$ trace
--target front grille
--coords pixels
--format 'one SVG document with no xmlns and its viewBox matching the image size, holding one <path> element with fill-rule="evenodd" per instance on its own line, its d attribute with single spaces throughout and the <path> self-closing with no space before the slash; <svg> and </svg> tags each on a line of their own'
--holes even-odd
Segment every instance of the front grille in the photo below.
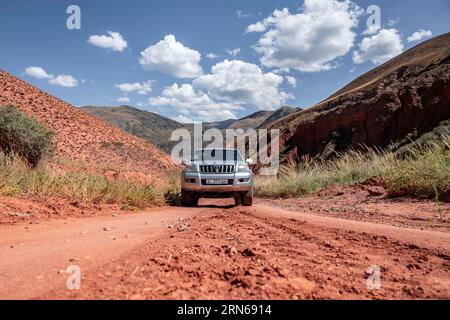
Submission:
<svg viewBox="0 0 450 320">
<path fill-rule="evenodd" d="M 211 174 L 220 173 L 233 173 L 235 169 L 235 166 L 233 165 L 200 165 L 200 172 L 203 173 L 213 173 Z"/>
</svg>

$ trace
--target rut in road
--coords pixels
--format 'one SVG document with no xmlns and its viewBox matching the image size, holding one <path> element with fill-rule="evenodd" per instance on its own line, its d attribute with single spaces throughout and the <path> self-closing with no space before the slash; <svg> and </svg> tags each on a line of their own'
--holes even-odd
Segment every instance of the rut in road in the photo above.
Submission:
<svg viewBox="0 0 450 320">
<path fill-rule="evenodd" d="M 450 298 L 450 258 L 446 251 L 421 247 L 407 241 L 403 242 L 384 236 L 338 228 L 332 225 L 326 227 L 316 225 L 295 214 L 290 218 L 284 216 L 279 218 L 264 214 L 265 206 L 249 209 L 241 207 L 211 208 L 208 216 L 198 216 L 188 220 L 190 227 L 181 233 L 174 228 L 158 239 L 133 250 L 116 261 L 84 275 L 81 291 L 53 290 L 43 297 L 50 298 L 109 298 L 154 299 L 319 299 L 334 298 L 343 299 L 390 298 Z M 378 265 L 381 270 L 381 290 L 368 290 L 366 269 L 371 265 Z"/>
</svg>

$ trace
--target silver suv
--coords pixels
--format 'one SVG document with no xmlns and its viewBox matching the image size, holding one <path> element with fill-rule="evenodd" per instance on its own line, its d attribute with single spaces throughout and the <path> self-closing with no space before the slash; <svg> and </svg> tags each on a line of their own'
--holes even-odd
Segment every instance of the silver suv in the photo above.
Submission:
<svg viewBox="0 0 450 320">
<path fill-rule="evenodd" d="M 235 149 L 200 149 L 194 151 L 191 161 L 185 163 L 185 167 L 181 175 L 181 192 L 182 204 L 185 206 L 197 206 L 199 198 L 234 198 L 237 205 L 251 206 L 253 201 L 253 174 L 249 166 L 253 161 L 249 159 L 245 161 L 239 151 Z"/>
</svg>

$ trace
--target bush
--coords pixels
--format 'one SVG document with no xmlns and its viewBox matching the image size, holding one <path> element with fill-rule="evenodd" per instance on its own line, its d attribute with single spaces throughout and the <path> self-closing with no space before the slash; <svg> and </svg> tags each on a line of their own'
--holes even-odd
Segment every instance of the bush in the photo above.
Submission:
<svg viewBox="0 0 450 320">
<path fill-rule="evenodd" d="M 281 167 L 277 177 L 256 177 L 255 188 L 257 195 L 271 197 L 297 197 L 315 192 L 333 184 L 342 185 L 348 185 L 361 182 L 369 178 L 376 176 L 383 180 L 389 195 L 394 196 L 410 196 L 443 199 L 450 191 L 450 139 L 448 135 L 443 135 L 440 141 L 426 145 L 415 145 L 405 154 L 400 155 L 388 150 L 382 151 L 378 150 L 352 151 L 343 154 L 332 160 L 326 161 L 317 161 L 305 160 L 298 164 Z"/>
<path fill-rule="evenodd" d="M 24 159 L 30 166 L 35 167 L 41 159 L 51 154 L 52 150 L 52 144 L 53 132 L 43 126 L 35 119 L 18 110 L 13 104 L 0 107 L 0 150 L 8 154 L 15 153 Z"/>
<path fill-rule="evenodd" d="M 316 161 L 305 159 L 299 164 L 293 164 L 281 167 L 277 177 L 267 178 L 257 177 L 255 181 L 255 190 L 258 195 L 272 197 L 296 197 L 309 194 L 334 184 L 347 185 L 360 182 L 374 176 L 381 176 L 391 168 L 397 161 L 393 153 L 369 149 L 364 151 L 350 151 L 340 155 L 336 158 L 332 160 L 322 161 Z"/>
<path fill-rule="evenodd" d="M 421 146 L 412 150 L 409 156 L 400 161 L 383 175 L 382 177 L 385 182 L 389 194 L 396 196 L 410 195 L 417 197 L 423 197 L 441 199 L 446 195 L 450 193 L 450 137 L 444 136 L 441 144 Z"/>
<path fill-rule="evenodd" d="M 67 172 L 42 166 L 31 168 L 24 160 L 13 153 L 7 154 L 0 151 L 0 196 L 15 196 L 35 198 L 56 197 L 63 198 L 72 201 L 86 202 L 100 204 L 125 204 L 131 207 L 143 208 L 158 205 L 162 205 L 164 202 L 163 192 L 152 184 L 146 184 L 133 181 L 120 179 L 111 181 L 102 175 L 88 172 Z"/>
</svg>

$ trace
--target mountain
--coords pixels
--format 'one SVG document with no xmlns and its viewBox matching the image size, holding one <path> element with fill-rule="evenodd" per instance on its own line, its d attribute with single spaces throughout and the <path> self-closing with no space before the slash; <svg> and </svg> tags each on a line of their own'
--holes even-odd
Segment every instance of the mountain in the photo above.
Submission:
<svg viewBox="0 0 450 320">
<path fill-rule="evenodd" d="M 86 106 L 81 108 L 82 110 L 115 126 L 127 132 L 144 139 L 150 141 L 166 152 L 171 151 L 172 145 L 169 140 L 172 131 L 184 127 L 184 125 L 178 122 L 152 112 L 145 111 L 128 106 L 108 107 Z"/>
<path fill-rule="evenodd" d="M 450 32 L 424 42 L 361 76 L 320 103 L 307 109 L 282 118 L 272 123 L 270 128 L 279 128 L 281 132 L 281 152 L 284 160 L 297 159 L 304 155 L 328 157 L 335 151 L 344 151 L 351 147 L 358 149 L 364 145 L 371 147 L 385 147 L 392 142 L 398 141 L 406 137 L 418 137 L 438 126 L 440 122 L 450 118 Z"/>
<path fill-rule="evenodd" d="M 275 111 L 270 113 L 268 117 L 263 120 L 265 121 L 260 122 L 257 126 L 257 128 L 264 128 L 270 125 L 271 123 L 276 121 L 284 117 L 300 111 L 303 109 L 299 108 L 294 108 L 286 106 L 284 106 Z"/>
<path fill-rule="evenodd" d="M 152 142 L 169 154 L 176 142 L 170 142 L 171 131 L 181 128 L 192 130 L 192 124 L 183 124 L 152 112 L 138 109 L 128 106 L 108 107 L 86 106 L 80 109 L 84 111 L 132 134 Z M 232 119 L 215 122 L 209 122 L 203 123 L 204 130 L 211 128 L 216 128 L 222 130 L 229 129 L 236 129 L 240 128 L 245 129 L 251 128 L 256 129 L 277 120 L 281 117 L 302 110 L 298 108 L 283 107 L 274 111 L 259 111 L 240 119 Z"/>
<path fill-rule="evenodd" d="M 82 111 L 77 108 L 46 93 L 0 69 L 0 105 L 13 104 L 22 111 L 35 118 L 55 132 L 55 148 L 56 154 L 70 159 L 105 165 L 117 166 L 124 170 L 147 174 L 158 173 L 175 168 L 169 156 L 149 142 L 134 136 Z"/>
</svg>

